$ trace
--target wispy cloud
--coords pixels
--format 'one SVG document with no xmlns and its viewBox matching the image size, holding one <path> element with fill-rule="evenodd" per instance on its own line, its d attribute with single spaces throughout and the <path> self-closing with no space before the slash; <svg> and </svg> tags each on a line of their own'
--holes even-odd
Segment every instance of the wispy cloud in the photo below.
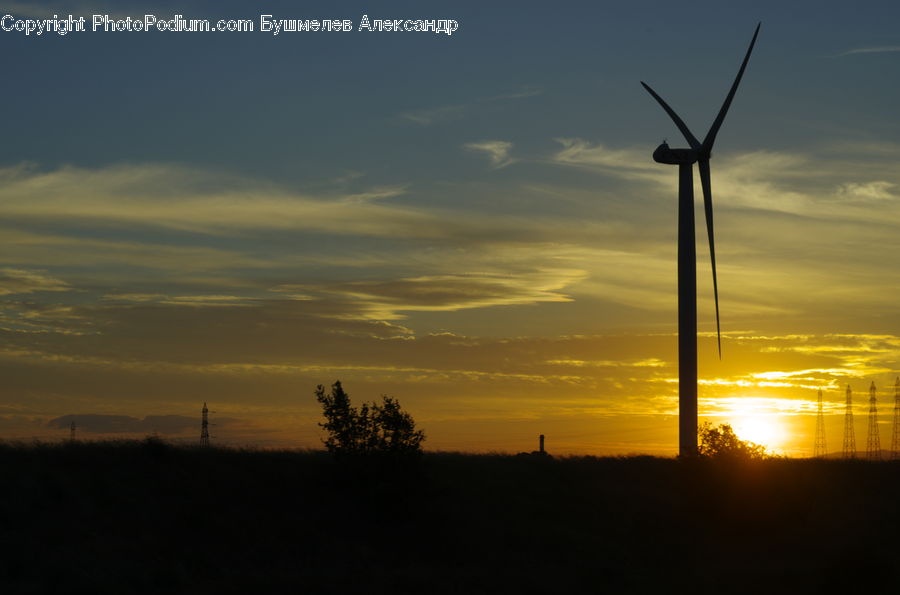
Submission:
<svg viewBox="0 0 900 595">
<path fill-rule="evenodd" d="M 559 138 L 555 140 L 564 147 L 550 157 L 550 161 L 558 164 L 596 169 L 617 177 L 633 177 L 637 176 L 654 179 L 664 178 L 668 180 L 670 176 L 649 158 L 649 152 L 630 149 L 611 149 L 599 144 L 594 144 L 579 138 Z"/>
<path fill-rule="evenodd" d="M 859 183 L 853 182 L 840 185 L 837 191 L 839 195 L 862 199 L 877 200 L 895 199 L 899 196 L 890 190 L 897 185 L 886 181 L 871 181 L 873 182 Z"/>
<path fill-rule="evenodd" d="M 57 292 L 70 290 L 71 288 L 67 283 L 41 272 L 14 268 L 0 268 L 0 295 L 27 294 L 44 291 Z"/>
<path fill-rule="evenodd" d="M 482 274 L 428 276 L 382 281 L 360 281 L 317 286 L 303 285 L 287 285 L 276 288 L 278 292 L 290 294 L 299 293 L 307 300 L 311 294 L 326 295 L 333 299 L 345 300 L 355 304 L 365 318 L 380 320 L 396 320 L 404 317 L 400 312 L 417 311 L 455 311 L 474 308 L 571 301 L 571 297 L 562 292 L 567 286 L 584 279 L 585 271 L 558 269 L 512 275 Z"/>
<path fill-rule="evenodd" d="M 376 187 L 364 192 L 312 195 L 292 192 L 254 180 L 208 171 L 158 164 L 112 166 L 93 170 L 69 167 L 43 173 L 23 166 L 0 170 L 4 183 L 1 193 L 0 211 L 6 220 L 114 224 L 142 227 L 155 227 L 207 233 L 219 233 L 243 229 L 313 229 L 377 235 L 406 234 L 416 228 L 437 228 L 433 217 L 420 210 L 373 204 L 376 200 L 403 195 L 403 186 Z"/>
<path fill-rule="evenodd" d="M 80 309 L 102 332 L 74 336 L 3 333 L 0 369 L 45 370 L 42 382 L 27 384 L 51 390 L 75 382 L 82 392 L 115 400 L 126 384 L 134 397 L 155 395 L 166 385 L 189 396 L 203 386 L 205 393 L 223 395 L 250 389 L 271 399 L 284 387 L 334 375 L 377 386 L 424 395 L 417 405 L 424 411 L 465 411 L 469 399 L 489 403 L 499 412 L 540 414 L 587 411 L 641 415 L 655 415 L 668 406 L 658 399 L 673 400 L 677 394 L 677 358 L 674 335 L 585 335 L 553 337 L 476 337 L 450 333 L 416 334 L 390 323 L 323 317 L 321 313 L 335 312 L 329 303 L 269 301 L 242 308 L 192 307 L 177 304 L 127 307 L 113 305 Z M 879 387 L 893 384 L 900 348 L 900 337 L 887 335 L 876 338 L 862 335 L 749 336 L 727 338 L 725 361 L 716 359 L 713 337 L 701 336 L 700 349 L 704 400 L 721 412 L 739 409 L 746 398 L 785 398 L 786 410 L 801 406 L 823 388 L 826 402 L 841 402 L 846 384 L 863 389 L 874 379 Z M 10 375 L 8 388 L 14 395 L 23 376 Z M 477 417 L 488 413 L 480 406 L 466 415 Z M 452 404 L 440 398 L 445 394 L 456 394 Z"/>
<path fill-rule="evenodd" d="M 15 250 L 17 261 L 51 260 L 64 264 L 73 260 L 66 252 L 95 253 L 89 258 L 112 262 L 125 259 L 146 266 L 185 266 L 232 259 L 236 266 L 257 266 L 263 262 L 259 257 L 237 253 L 232 246 L 206 240 L 199 246 L 196 234 L 234 238 L 259 237 L 274 231 L 311 232 L 361 238 L 500 243 L 528 238 L 528 242 L 555 241 L 564 230 L 569 238 L 582 233 L 594 237 L 607 223 L 544 216 L 539 222 L 527 213 L 494 216 L 417 201 L 394 202 L 385 199 L 410 196 L 406 185 L 377 186 L 358 192 L 308 194 L 295 192 L 257 180 L 197 169 L 155 164 L 145 164 L 91 169 L 69 167 L 43 172 L 25 167 L 0 169 L 0 214 L 8 226 L 0 238 L 7 258 Z M 497 167 L 511 163 L 510 143 L 503 141 L 476 142 L 471 149 L 485 154 Z M 141 233 L 142 242 L 105 239 L 110 229 L 182 232 L 162 243 L 154 243 L 155 234 Z M 85 228 L 98 232 L 85 238 Z M 77 234 L 64 231 L 70 228 L 83 230 Z"/>
<path fill-rule="evenodd" d="M 199 295 L 171 296 L 162 294 L 121 293 L 123 294 L 108 294 L 101 296 L 101 300 L 111 303 L 134 304 L 157 304 L 180 305 L 190 305 L 198 307 L 208 307 L 223 306 L 232 307 L 252 304 L 257 298 L 243 296 L 223 295 Z"/>
<path fill-rule="evenodd" d="M 133 268 L 152 269 L 185 272 L 192 271 L 196 272 L 231 267 L 269 268 L 272 262 L 261 258 L 242 254 L 232 249 L 182 244 L 151 239 L 140 241 L 109 240 L 87 237 L 63 230 L 54 233 L 34 232 L 0 227 L 0 245 L 4 261 L 24 266 L 82 267 L 92 265 L 112 266 L 126 264 Z M 133 217 L 116 217 L 111 210 L 103 217 L 92 221 L 98 225 L 110 225 L 117 221 L 122 225 L 135 223 Z M 43 218 L 39 212 L 29 217 L 32 223 Z M 85 217 L 80 223 L 91 223 L 90 217 Z M 55 220 L 55 216 L 48 214 L 48 219 Z"/>
<path fill-rule="evenodd" d="M 516 161 L 510 155 L 510 151 L 513 145 L 511 142 L 495 140 L 491 141 L 486 141 L 467 143 L 462 146 L 469 151 L 481 152 L 485 153 L 489 160 L 492 167 L 496 169 L 502 168 L 511 164 Z"/>
<path fill-rule="evenodd" d="M 878 53 L 883 53 L 900 52 L 900 46 L 875 46 L 871 47 L 865 47 L 852 49 L 839 54 L 841 56 L 857 54 Z"/>
</svg>

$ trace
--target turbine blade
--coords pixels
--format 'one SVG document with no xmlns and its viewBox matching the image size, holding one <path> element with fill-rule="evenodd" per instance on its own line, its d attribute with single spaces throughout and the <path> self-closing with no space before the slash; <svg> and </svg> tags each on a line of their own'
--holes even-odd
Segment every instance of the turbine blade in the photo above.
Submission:
<svg viewBox="0 0 900 595">
<path fill-rule="evenodd" d="M 708 159 L 700 159 L 698 163 L 701 181 L 708 234 L 714 293 L 716 316 L 718 348 L 719 358 L 722 356 L 720 323 L 716 265 L 714 239 L 713 211 L 711 189 L 710 172 L 710 168 Z"/>
<path fill-rule="evenodd" d="M 712 148 L 718 131 L 722 124 L 738 87 L 748 62 L 760 29 L 761 23 L 759 23 L 756 29 L 746 54 L 732 86 L 714 122 L 711 127 L 703 142 L 703 146 L 704 152 L 708 155 Z"/>
<path fill-rule="evenodd" d="M 699 149 L 701 145 L 694 135 L 690 131 L 684 122 L 664 100 L 651 88 L 645 83 L 642 80 L 641 83 L 646 90 L 653 96 L 671 118 L 683 135 L 693 150 L 694 149 Z"/>
</svg>

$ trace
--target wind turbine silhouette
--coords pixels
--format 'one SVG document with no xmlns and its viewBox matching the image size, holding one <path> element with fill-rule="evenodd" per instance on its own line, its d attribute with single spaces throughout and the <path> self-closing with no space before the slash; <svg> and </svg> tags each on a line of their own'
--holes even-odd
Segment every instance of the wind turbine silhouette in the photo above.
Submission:
<svg viewBox="0 0 900 595">
<path fill-rule="evenodd" d="M 679 456 L 693 456 L 697 454 L 697 326 L 696 259 L 693 184 L 693 164 L 697 162 L 700 175 L 709 243 L 716 313 L 718 352 L 721 360 L 721 338 L 714 238 L 713 215 L 709 161 L 713 144 L 741 80 L 757 38 L 761 24 L 759 23 L 733 84 L 717 116 L 702 143 L 698 141 L 678 115 L 655 91 L 642 81 L 642 85 L 664 109 L 691 146 L 686 149 L 671 149 L 665 140 L 653 153 L 654 162 L 679 165 L 678 250 L 679 360 Z"/>
</svg>

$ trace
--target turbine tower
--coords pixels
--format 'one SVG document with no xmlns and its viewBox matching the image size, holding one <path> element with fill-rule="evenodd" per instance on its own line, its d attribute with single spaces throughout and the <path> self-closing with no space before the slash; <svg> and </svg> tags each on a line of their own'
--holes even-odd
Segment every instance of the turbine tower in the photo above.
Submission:
<svg viewBox="0 0 900 595">
<path fill-rule="evenodd" d="M 823 394 L 821 388 L 818 391 L 818 407 L 816 423 L 815 445 L 814 452 L 814 456 L 818 458 L 826 456 L 827 452 L 825 435 L 825 431 L 823 407 Z"/>
<path fill-rule="evenodd" d="M 874 460 L 881 460 L 881 448 L 879 431 L 877 423 L 876 388 L 873 380 L 870 386 L 870 397 L 869 402 L 870 404 L 868 422 L 867 445 L 867 459 L 871 461 Z"/>
<path fill-rule="evenodd" d="M 900 377 L 897 377 L 894 387 L 895 391 L 895 399 L 893 423 L 891 454 L 891 458 L 896 460 L 896 459 L 900 458 Z"/>
<path fill-rule="evenodd" d="M 843 458 L 854 458 L 856 454 L 855 432 L 852 408 L 852 391 L 848 384 L 846 391 L 846 399 L 845 420 L 843 442 Z"/>
<path fill-rule="evenodd" d="M 760 29 L 759 23 L 731 88 L 703 142 L 699 142 L 683 121 L 665 101 L 643 81 L 641 83 L 671 118 L 691 147 L 682 149 L 671 149 L 665 141 L 654 151 L 653 158 L 657 163 L 679 165 L 678 240 L 678 300 L 679 310 L 678 341 L 679 366 L 679 456 L 695 456 L 697 452 L 697 326 L 696 259 L 693 182 L 693 164 L 697 162 L 700 175 L 709 242 L 716 313 L 718 352 L 721 359 L 721 340 L 714 240 L 713 217 L 709 160 L 715 139 L 733 99 L 746 67 Z"/>
</svg>

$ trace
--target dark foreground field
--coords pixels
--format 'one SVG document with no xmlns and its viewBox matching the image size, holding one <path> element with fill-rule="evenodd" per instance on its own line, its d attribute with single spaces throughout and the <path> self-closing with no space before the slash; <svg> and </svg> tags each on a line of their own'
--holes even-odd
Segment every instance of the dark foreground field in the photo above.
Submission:
<svg viewBox="0 0 900 595">
<path fill-rule="evenodd" d="M 482 593 L 789 592 L 860 591 L 867 585 L 881 585 L 893 592 L 900 581 L 900 464 L 782 459 L 753 464 L 722 464 L 647 458 L 570 458 L 547 460 L 531 457 L 427 454 L 417 466 L 401 467 L 387 461 L 337 462 L 322 453 L 267 452 L 169 447 L 151 440 L 143 443 L 0 446 L 0 593 L 199 593 Z"/>
</svg>

